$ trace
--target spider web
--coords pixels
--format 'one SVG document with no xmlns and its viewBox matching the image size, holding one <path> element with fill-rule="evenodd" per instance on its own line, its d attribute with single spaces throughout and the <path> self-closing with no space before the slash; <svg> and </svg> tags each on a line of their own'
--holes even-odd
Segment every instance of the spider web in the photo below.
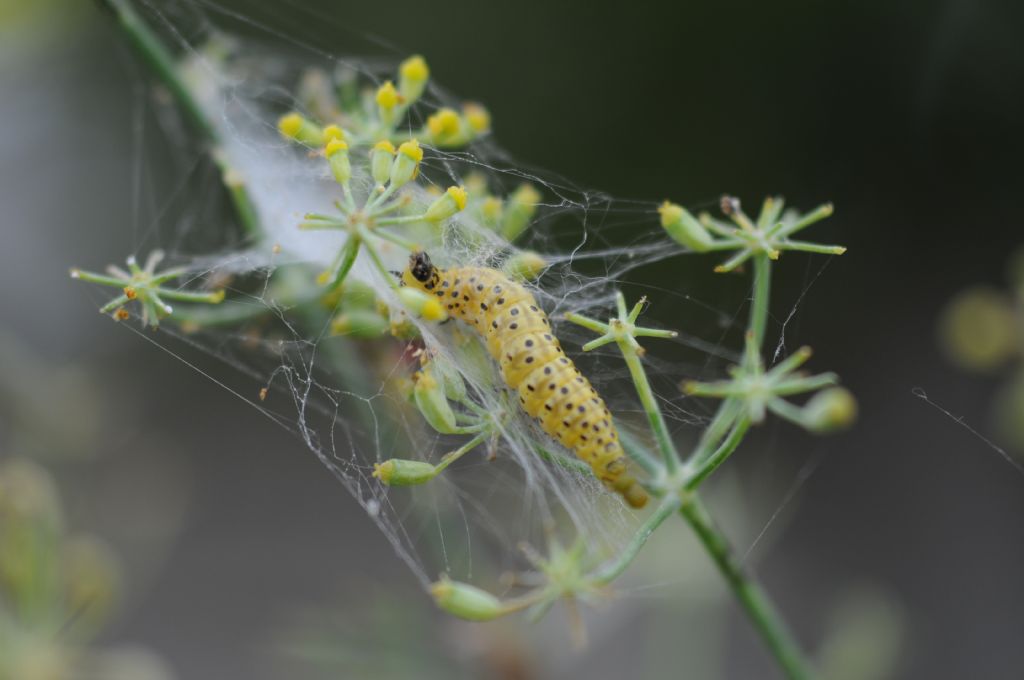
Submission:
<svg viewBox="0 0 1024 680">
<path fill-rule="evenodd" d="M 286 27 L 296 8 L 282 2 L 272 27 L 208 1 L 179 0 L 168 3 L 140 3 L 140 7 L 187 61 L 186 72 L 220 138 L 219 155 L 254 200 L 262 229 L 259 235 L 241 235 L 229 215 L 221 174 L 165 92 L 152 98 L 141 83 L 149 81 L 139 64 L 133 134 L 137 153 L 131 200 L 136 218 L 132 241 L 137 257 L 158 246 L 191 272 L 183 286 L 224 285 L 239 323 L 180 327 L 165 321 L 157 334 L 139 334 L 225 387 L 297 437 L 349 491 L 425 587 L 440 572 L 493 587 L 495 574 L 523 567 L 517 544 L 543 545 L 552 530 L 566 543 L 580 538 L 600 553 L 621 545 L 636 517 L 592 478 L 542 461 L 533 450 L 537 441 L 553 445 L 523 413 L 511 413 L 489 453 L 482 446 L 426 486 L 387 488 L 371 476 L 374 464 L 394 457 L 435 461 L 467 439 L 435 434 L 402 395 L 401 386 L 417 366 L 417 345 L 386 337 L 368 341 L 330 335 L 330 311 L 306 313 L 295 291 L 314 286 L 315 274 L 330 266 L 346 238 L 340 233 L 298 231 L 297 226 L 307 212 L 329 212 L 340 194 L 325 165 L 281 139 L 274 124 L 281 112 L 308 107 L 295 93 L 304 76 L 314 73 L 376 85 L 392 75 L 401 54 L 389 59 L 344 57 L 309 46 Z M 459 214 L 430 254 L 444 266 L 498 266 L 524 248 L 542 253 L 549 266 L 532 288 L 567 351 L 609 404 L 619 429 L 647 442 L 644 419 L 626 370 L 613 344 L 584 355 L 578 348 L 594 336 L 562 320 L 568 311 L 605 319 L 613 309 L 616 289 L 647 292 L 659 301 L 645 315 L 646 323 L 681 330 L 678 341 L 652 341 L 645 360 L 665 415 L 676 435 L 694 437 L 709 415 L 701 405 L 679 395 L 679 379 L 718 371 L 738 358 L 731 349 L 742 331 L 744 299 L 724 308 L 683 284 L 677 290 L 657 287 L 644 280 L 645 268 L 680 252 L 657 225 L 656 203 L 613 199 L 546 172 L 525 169 L 488 137 L 459 152 L 427 148 L 416 196 L 481 175 L 490 191 L 502 195 L 526 180 L 540 189 L 544 199 L 531 227 L 515 245 L 504 242 L 469 215 Z M 419 326 L 423 347 L 461 371 L 473 400 L 490 413 L 505 409 L 507 396 L 496 377 L 463 369 L 466 327 L 454 322 Z M 432 81 L 420 105 L 409 112 L 408 131 L 418 129 L 433 110 L 459 101 Z M 391 308 L 401 308 L 379 273 L 361 253 L 348 279 L 368 283 Z M 223 375 L 198 367 L 183 355 L 190 350 L 211 356 L 227 367 Z M 407 252 L 381 249 L 390 269 L 403 269 Z M 369 177 L 356 175 L 355 194 L 364 195 L 373 186 Z M 338 26 L 337 32 L 357 44 L 366 39 Z"/>
</svg>

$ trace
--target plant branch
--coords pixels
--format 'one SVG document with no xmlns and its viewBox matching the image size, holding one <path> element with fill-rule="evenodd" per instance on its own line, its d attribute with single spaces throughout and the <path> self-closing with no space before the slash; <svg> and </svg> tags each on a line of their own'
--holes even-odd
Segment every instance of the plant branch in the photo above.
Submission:
<svg viewBox="0 0 1024 680">
<path fill-rule="evenodd" d="M 691 495 L 681 508 L 681 514 L 693 529 L 706 550 L 734 593 L 747 615 L 789 680 L 810 680 L 815 677 L 792 635 L 776 608 L 759 584 L 750 577 L 734 557 L 727 541 L 714 524 L 706 509 L 696 495 Z"/>
</svg>

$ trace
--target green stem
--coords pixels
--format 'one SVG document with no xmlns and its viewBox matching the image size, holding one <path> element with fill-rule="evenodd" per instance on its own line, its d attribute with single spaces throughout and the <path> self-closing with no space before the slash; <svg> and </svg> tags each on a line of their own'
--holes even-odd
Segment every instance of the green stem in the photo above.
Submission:
<svg viewBox="0 0 1024 680">
<path fill-rule="evenodd" d="M 634 348 L 621 341 L 619 345 L 634 383 L 642 406 L 646 414 L 665 463 L 667 472 L 671 474 L 678 470 L 679 464 L 679 458 L 678 453 L 670 435 L 662 413 L 651 388 L 638 353 Z"/>
<path fill-rule="evenodd" d="M 491 429 L 478 434 L 462 446 L 455 450 L 444 455 L 440 461 L 435 466 L 435 475 L 439 474 L 449 466 L 489 437 L 493 435 Z"/>
<path fill-rule="evenodd" d="M 153 71 L 172 95 L 188 119 L 201 135 L 215 148 L 211 156 L 221 171 L 225 185 L 229 192 L 238 217 L 246 233 L 250 236 L 262 235 L 257 210 L 243 182 L 232 176 L 232 169 L 215 149 L 220 143 L 219 134 L 188 86 L 180 77 L 177 61 L 126 0 L 98 0 L 107 6 L 116 17 L 119 25 L 140 56 Z"/>
<path fill-rule="evenodd" d="M 746 417 L 741 417 L 736 423 L 728 437 L 711 456 L 707 458 L 685 484 L 684 488 L 689 491 L 694 490 L 724 462 L 733 452 L 738 447 L 750 426 L 750 420 Z"/>
<path fill-rule="evenodd" d="M 693 529 L 746 612 L 751 622 L 786 675 L 791 680 L 810 680 L 814 675 L 791 633 L 770 599 L 758 583 L 751 578 L 733 556 L 729 544 L 714 524 L 707 511 L 694 494 L 682 505 L 681 513 Z"/>
<path fill-rule="evenodd" d="M 763 344 L 768 317 L 771 276 L 771 262 L 767 253 L 756 253 L 754 260 L 754 281 L 753 294 L 748 331 L 753 333 L 756 346 L 760 349 Z"/>
<path fill-rule="evenodd" d="M 642 443 L 627 430 L 620 429 L 619 434 L 620 442 L 626 455 L 640 466 L 646 473 L 652 477 L 657 477 L 664 472 L 654 453 L 649 451 L 646 445 Z"/>
<path fill-rule="evenodd" d="M 117 18 L 118 22 L 133 46 L 148 65 L 170 91 L 194 126 L 200 131 L 207 140 L 216 144 L 218 140 L 216 129 L 212 126 L 200 106 L 179 76 L 176 61 L 153 32 L 148 27 L 126 0 L 99 0 L 105 3 Z"/>
<path fill-rule="evenodd" d="M 703 433 L 699 442 L 688 459 L 687 463 L 693 465 L 702 465 L 712 455 L 713 449 L 727 433 L 742 408 L 733 396 L 721 402 L 715 415 Z"/>
<path fill-rule="evenodd" d="M 636 532 L 621 554 L 616 557 L 613 561 L 602 566 L 592 575 L 596 585 L 606 585 L 620 576 L 636 557 L 644 546 L 651 535 L 666 519 L 680 509 L 682 503 L 676 494 L 667 494 L 662 500 L 658 507 L 638 528 Z"/>
</svg>

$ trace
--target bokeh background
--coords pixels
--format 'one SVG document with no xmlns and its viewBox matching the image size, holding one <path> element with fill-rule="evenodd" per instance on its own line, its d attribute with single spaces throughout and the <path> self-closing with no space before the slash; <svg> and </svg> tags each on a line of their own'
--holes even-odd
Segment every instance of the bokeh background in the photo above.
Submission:
<svg viewBox="0 0 1024 680">
<path fill-rule="evenodd" d="M 804 295 L 787 331 L 787 346 L 814 345 L 816 365 L 836 370 L 861 401 L 857 428 L 831 439 L 814 439 L 780 426 L 761 433 L 771 465 L 737 455 L 738 487 L 719 490 L 718 505 L 756 493 L 759 479 L 770 489 L 744 520 L 757 531 L 801 478 L 798 493 L 752 562 L 808 647 L 821 647 L 842 606 L 884 609 L 882 632 L 902 650 L 888 678 L 1017 678 L 1024 667 L 1023 476 L 977 436 L 914 394 L 915 389 L 990 437 L 992 400 L 1004 377 L 961 372 L 942 352 L 936 334 L 942 310 L 954 293 L 979 281 L 1005 287 L 1007 258 L 1024 240 L 1019 210 L 1024 149 L 1024 26 L 1016 4 L 982 1 L 814 3 L 804 2 L 553 3 L 257 2 L 226 0 L 204 5 L 211 19 L 247 34 L 269 23 L 281 37 L 333 53 L 395 58 L 419 51 L 448 90 L 488 104 L 498 140 L 518 159 L 619 197 L 711 206 L 726 191 L 754 204 L 770 192 L 806 209 L 830 199 L 838 210 L 816 237 L 850 246 L 842 259 L 797 258 L 780 270 L 773 311 L 781 320 Z M 94 267 L 132 252 L 140 214 L 150 221 L 164 191 L 160 148 L 151 148 L 149 77 L 106 15 L 90 2 L 1 0 L 0 10 L 0 222 L 0 458 L 26 454 L 43 464 L 59 482 L 69 527 L 101 535 L 122 561 L 119 612 L 96 641 L 99 646 L 140 645 L 152 650 L 181 678 L 371 677 L 388 654 L 392 677 L 489 674 L 493 677 L 655 677 L 772 678 L 771 663 L 703 560 L 689 561 L 668 613 L 650 614 L 650 600 L 670 598 L 658 589 L 611 605 L 611 636 L 583 652 L 535 654 L 526 624 L 463 628 L 439 618 L 364 513 L 294 437 L 142 336 L 95 314 L 96 298 L 66 278 L 70 264 Z M 688 286 L 712 298 L 718 285 L 701 260 L 657 271 L 662 286 Z M 200 368 L 217 375 L 230 370 L 200 356 Z"/>
</svg>

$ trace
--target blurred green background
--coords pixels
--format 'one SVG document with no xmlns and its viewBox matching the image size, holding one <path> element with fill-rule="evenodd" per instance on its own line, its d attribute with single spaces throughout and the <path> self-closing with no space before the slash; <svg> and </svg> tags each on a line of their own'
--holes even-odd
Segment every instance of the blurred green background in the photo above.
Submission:
<svg viewBox="0 0 1024 680">
<path fill-rule="evenodd" d="M 983 432 L 991 432 L 991 399 L 1000 379 L 961 372 L 943 356 L 935 332 L 944 305 L 959 290 L 978 281 L 1002 286 L 1008 257 L 1024 240 L 1018 213 L 1024 146 L 1024 26 L 1018 4 L 985 1 L 903 2 L 470 3 L 153 2 L 172 19 L 186 19 L 200 6 L 208 19 L 243 33 L 290 41 L 338 55 L 427 56 L 437 80 L 454 93 L 487 103 L 497 139 L 515 158 L 619 197 L 710 207 L 726 191 L 754 204 L 771 192 L 804 209 L 830 199 L 838 210 L 816 236 L 851 248 L 820 273 L 824 258 L 786 258 L 772 311 L 780 322 L 806 292 L 786 330 L 787 346 L 813 345 L 816 366 L 836 370 L 861 401 L 862 420 L 850 434 L 819 440 L 777 425 L 760 434 L 763 446 L 735 459 L 740 498 L 771 488 L 742 519 L 755 536 L 803 469 L 812 469 L 795 508 L 750 558 L 807 646 L 819 647 L 839 605 L 864 584 L 907 621 L 898 678 L 1019 678 L 1024 652 L 1017 638 L 1024 624 L 1023 476 L 971 433 L 913 394 L 914 387 Z M 461 628 L 437 618 L 380 533 L 298 440 L 144 338 L 95 314 L 95 298 L 65 277 L 70 264 L 97 266 L 131 253 L 169 188 L 159 162 L 167 150 L 151 147 L 149 77 L 105 14 L 88 1 L 0 2 L 0 201 L 5 242 L 0 251 L 0 458 L 29 455 L 51 470 L 61 487 L 69 526 L 102 535 L 125 564 L 120 610 L 96 644 L 139 644 L 157 652 L 180 677 L 275 678 L 321 666 L 326 677 L 370 677 L 376 651 L 400 644 L 412 660 L 392 675 L 490 672 L 495 677 L 617 677 L 636 668 L 640 677 L 770 678 L 771 665 L 743 618 L 729 605 L 705 611 L 700 603 L 720 586 L 700 558 L 685 563 L 695 580 L 612 604 L 589 652 L 538 651 L 523 627 Z M 742 281 L 719 282 L 704 259 L 660 267 L 658 282 L 728 307 L 742 301 Z M 691 661 L 710 621 L 716 621 L 715 662 Z M 659 616 L 677 624 L 675 639 L 651 632 Z M 210 357 L 200 366 L 218 376 L 229 370 Z M 649 601 L 672 598 L 668 615 Z"/>
</svg>

